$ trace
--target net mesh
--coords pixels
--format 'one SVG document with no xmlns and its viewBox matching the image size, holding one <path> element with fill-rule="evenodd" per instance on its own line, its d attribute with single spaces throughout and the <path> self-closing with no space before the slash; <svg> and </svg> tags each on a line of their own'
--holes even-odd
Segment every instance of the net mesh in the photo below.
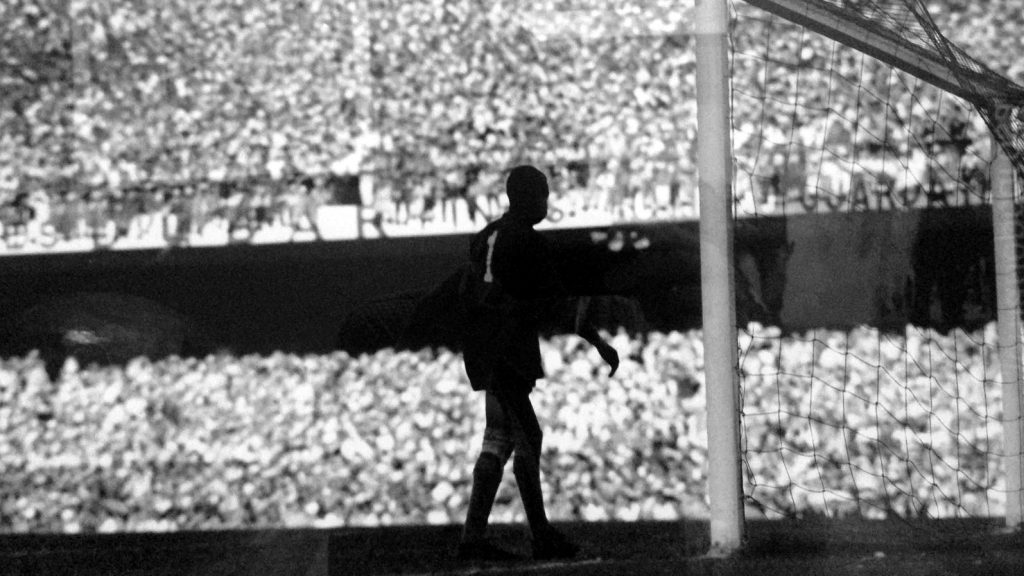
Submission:
<svg viewBox="0 0 1024 576">
<path fill-rule="evenodd" d="M 1001 75 L 945 36 L 923 0 L 820 0 L 817 5 L 848 25 L 869 27 L 873 34 L 886 39 L 915 56 L 931 63 L 947 75 L 951 84 L 948 88 L 972 104 L 1011 158 L 1019 172 L 1024 173 L 1024 127 L 1022 123 L 1021 108 L 1024 104 L 1024 87 Z M 963 11 L 963 7 L 954 2 L 935 4 L 934 10 Z M 766 0 L 753 0 L 752 4 L 767 8 L 794 3 Z M 1000 2 L 993 6 L 997 12 L 1004 7 Z"/>
<path fill-rule="evenodd" d="M 813 263 L 825 259 L 852 272 L 799 294 L 787 292 L 779 317 L 799 325 L 800 307 L 832 301 L 835 293 L 864 293 L 864 304 L 834 301 L 834 325 L 795 333 L 751 323 L 740 337 L 745 491 L 750 507 L 768 516 L 966 517 L 1003 515 L 1007 493 L 1001 462 L 1002 428 L 990 230 L 987 225 L 993 138 L 1022 174 L 1021 87 L 986 67 L 944 37 L 921 1 L 831 1 L 802 3 L 756 1 L 732 4 L 731 61 L 734 162 L 737 226 L 758 227 L 779 215 L 816 214 L 810 222 L 822 232 L 846 226 L 859 231 L 857 246 L 821 246 L 812 235 L 791 239 L 787 258 L 791 285 L 809 286 L 793 277 L 823 269 Z M 863 25 L 903 48 L 921 66 L 945 78 L 944 89 L 826 36 L 834 25 L 840 36 Z M 799 4 L 814 4 L 825 17 L 808 18 L 785 10 Z M 885 210 L 886 218 L 866 218 L 866 214 Z"/>
</svg>

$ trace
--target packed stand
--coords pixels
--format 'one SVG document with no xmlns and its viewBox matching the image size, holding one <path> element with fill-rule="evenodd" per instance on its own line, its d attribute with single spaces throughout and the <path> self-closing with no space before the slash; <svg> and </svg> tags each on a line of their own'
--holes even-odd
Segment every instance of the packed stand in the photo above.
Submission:
<svg viewBox="0 0 1024 576">
<path fill-rule="evenodd" d="M 359 177 L 358 214 L 339 224 L 358 237 L 468 229 L 501 207 L 493 185 L 507 167 L 526 162 L 545 167 L 558 180 L 551 226 L 600 225 L 632 220 L 695 217 L 695 66 L 690 3 L 579 0 L 569 3 L 538 0 L 528 3 L 452 1 L 342 0 L 241 6 L 230 0 L 211 0 L 198 9 L 178 2 L 60 3 L 53 0 L 18 0 L 0 9 L 8 26 L 4 50 L 14 67 L 2 80 L 13 101 L 0 111 L 0 190 L 7 249 L 23 241 L 27 198 L 44 196 L 55 206 L 68 194 L 109 206 L 107 221 L 116 222 L 120 196 L 139 188 L 159 191 L 144 201 L 172 212 L 167 189 L 205 186 L 206 182 L 270 181 L 279 189 L 296 175 Z M 732 36 L 737 203 L 742 214 L 861 209 L 908 206 L 984 201 L 987 138 L 977 116 L 932 88 L 815 35 L 737 2 Z M 1020 64 L 1008 58 L 1020 41 L 1021 15 L 1008 1 L 978 5 L 950 0 L 930 6 L 941 28 L 994 68 L 1022 81 Z"/>
<path fill-rule="evenodd" d="M 461 523 L 465 516 L 471 472 L 484 427 L 483 398 L 471 392 L 458 353 L 382 351 L 372 354 L 234 356 L 222 353 L 201 358 L 134 359 L 123 366 L 80 366 L 71 358 L 52 382 L 36 355 L 0 360 L 0 528 L 9 532 L 167 531 L 187 529 Z M 939 336 L 909 328 L 905 340 L 866 329 L 780 338 L 778 330 L 753 326 L 742 337 L 744 478 L 750 513 L 777 517 L 811 513 L 833 515 L 964 517 L 998 515 L 1005 498 L 1005 482 L 992 455 L 999 452 L 998 394 L 985 387 L 994 365 L 993 326 L 982 334 Z M 617 374 L 609 379 L 596 352 L 574 335 L 541 341 L 547 376 L 532 396 L 546 437 L 542 466 L 550 517 L 557 520 L 618 520 L 706 518 L 706 425 L 700 333 L 671 333 L 632 338 L 621 332 L 611 340 L 623 359 Z M 512 475 L 506 475 L 493 516 L 498 521 L 521 521 Z"/>
</svg>

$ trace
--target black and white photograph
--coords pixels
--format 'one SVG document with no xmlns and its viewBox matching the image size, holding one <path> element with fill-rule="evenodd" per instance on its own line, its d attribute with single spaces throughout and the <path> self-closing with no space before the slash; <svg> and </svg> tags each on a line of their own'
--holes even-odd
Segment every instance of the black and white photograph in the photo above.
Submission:
<svg viewBox="0 0 1024 576">
<path fill-rule="evenodd" d="M 0 7 L 0 576 L 773 575 L 1015 575 L 1024 571 L 1024 0 L 4 0 Z"/>
</svg>

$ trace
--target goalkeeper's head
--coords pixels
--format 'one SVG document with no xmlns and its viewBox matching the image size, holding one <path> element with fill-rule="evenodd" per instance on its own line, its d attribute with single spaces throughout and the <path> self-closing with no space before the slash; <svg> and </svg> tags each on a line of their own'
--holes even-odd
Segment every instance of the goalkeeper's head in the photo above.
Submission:
<svg viewBox="0 0 1024 576">
<path fill-rule="evenodd" d="M 549 191 L 547 179 L 543 172 L 532 166 L 522 165 L 512 169 L 506 181 L 506 193 L 509 200 L 509 213 L 528 222 L 532 225 L 540 222 L 547 216 Z"/>
</svg>

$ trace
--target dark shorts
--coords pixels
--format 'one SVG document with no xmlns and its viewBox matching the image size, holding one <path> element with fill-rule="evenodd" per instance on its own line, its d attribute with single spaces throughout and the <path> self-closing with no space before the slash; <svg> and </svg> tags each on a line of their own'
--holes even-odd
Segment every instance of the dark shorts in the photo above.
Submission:
<svg viewBox="0 0 1024 576">
<path fill-rule="evenodd" d="M 542 436 L 538 420 L 529 397 L 534 381 L 524 379 L 513 370 L 498 370 L 497 385 L 485 391 L 486 413 L 486 423 L 482 451 L 494 454 L 504 463 L 514 451 L 531 454 L 535 458 L 539 458 Z"/>
</svg>

